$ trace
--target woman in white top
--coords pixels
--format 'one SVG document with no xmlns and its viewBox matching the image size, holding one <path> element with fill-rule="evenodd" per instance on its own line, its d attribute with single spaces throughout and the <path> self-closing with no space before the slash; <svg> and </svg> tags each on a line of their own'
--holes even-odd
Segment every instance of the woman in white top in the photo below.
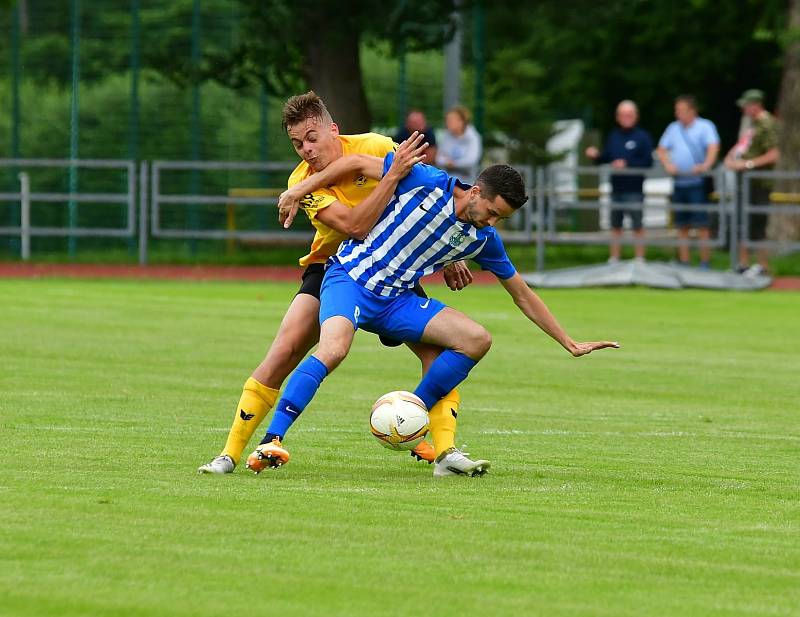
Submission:
<svg viewBox="0 0 800 617">
<path fill-rule="evenodd" d="M 445 118 L 446 130 L 441 139 L 437 140 L 438 150 L 436 156 L 436 165 L 454 176 L 467 183 L 472 183 L 476 177 L 482 151 L 482 140 L 480 135 L 470 123 L 470 114 L 468 108 L 458 105 L 448 111 Z"/>
</svg>

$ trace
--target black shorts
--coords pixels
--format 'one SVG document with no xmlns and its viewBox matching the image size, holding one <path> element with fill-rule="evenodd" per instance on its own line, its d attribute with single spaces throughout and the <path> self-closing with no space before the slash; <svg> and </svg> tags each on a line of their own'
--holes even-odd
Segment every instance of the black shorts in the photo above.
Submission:
<svg viewBox="0 0 800 617">
<path fill-rule="evenodd" d="M 308 265 L 302 276 L 302 282 L 297 294 L 307 294 L 312 296 L 319 300 L 320 298 L 321 287 L 325 272 L 325 265 L 318 263 Z M 401 345 L 403 342 L 382 336 L 379 336 L 380 340 L 385 346 L 394 347 Z M 416 295 L 423 298 L 428 297 L 421 284 L 417 282 L 413 290 Z"/>
<path fill-rule="evenodd" d="M 319 300 L 320 296 L 321 286 L 325 271 L 325 264 L 315 263 L 308 265 L 302 276 L 302 282 L 297 294 L 307 294 L 312 296 Z"/>
</svg>

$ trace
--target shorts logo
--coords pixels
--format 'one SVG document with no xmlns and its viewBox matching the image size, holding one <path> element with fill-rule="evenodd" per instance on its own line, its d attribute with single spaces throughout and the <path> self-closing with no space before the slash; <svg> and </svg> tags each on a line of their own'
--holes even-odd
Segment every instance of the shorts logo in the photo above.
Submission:
<svg viewBox="0 0 800 617">
<path fill-rule="evenodd" d="M 462 232 L 457 232 L 451 236 L 448 241 L 451 246 L 455 248 L 459 247 L 464 241 L 466 237 Z"/>
<path fill-rule="evenodd" d="M 360 307 L 358 306 L 356 306 L 354 310 L 354 320 L 357 325 L 358 323 L 358 322 L 360 314 Z"/>
<path fill-rule="evenodd" d="M 430 300 L 428 297 L 424 302 L 420 304 L 420 308 L 425 309 L 428 307 Z"/>
<path fill-rule="evenodd" d="M 355 186 L 358 187 L 362 187 L 366 185 L 367 181 L 367 180 L 366 176 L 362 174 L 362 175 L 357 176 L 354 181 Z"/>
</svg>

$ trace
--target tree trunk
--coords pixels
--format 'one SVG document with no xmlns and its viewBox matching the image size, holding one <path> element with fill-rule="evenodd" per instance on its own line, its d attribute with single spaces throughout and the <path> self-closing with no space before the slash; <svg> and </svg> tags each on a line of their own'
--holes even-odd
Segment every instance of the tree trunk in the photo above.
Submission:
<svg viewBox="0 0 800 617">
<path fill-rule="evenodd" d="M 788 6 L 787 25 L 788 41 L 785 53 L 783 74 L 778 107 L 778 111 L 781 121 L 779 145 L 781 155 L 778 170 L 797 171 L 800 166 L 800 0 L 789 0 Z M 784 242 L 800 239 L 800 215 L 792 214 L 772 214 L 769 221 L 768 238 Z M 800 180 L 780 181 L 776 186 L 777 190 L 784 192 L 800 193 Z"/>
<path fill-rule="evenodd" d="M 307 43 L 306 50 L 306 78 L 311 88 L 323 99 L 333 118 L 343 134 L 369 132 L 371 124 L 371 117 L 362 81 L 359 50 L 359 33 L 353 31 L 352 26 L 322 21 L 327 27 L 317 30 Z"/>
</svg>

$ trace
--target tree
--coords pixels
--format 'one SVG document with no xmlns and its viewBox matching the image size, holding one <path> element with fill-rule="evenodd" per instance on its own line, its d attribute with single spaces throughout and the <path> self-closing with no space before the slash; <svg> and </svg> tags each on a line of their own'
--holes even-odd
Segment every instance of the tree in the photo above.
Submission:
<svg viewBox="0 0 800 617">
<path fill-rule="evenodd" d="M 367 0 L 353 0 L 344 4 L 335 0 L 238 0 L 243 14 L 240 42 L 230 51 L 206 55 L 207 68 L 206 75 L 235 88 L 246 87 L 254 83 L 261 83 L 270 94 L 283 97 L 296 93 L 304 87 L 310 87 L 324 99 L 333 116 L 344 132 L 362 132 L 370 129 L 371 119 L 362 81 L 359 53 L 361 43 L 389 40 L 394 51 L 400 50 L 401 42 L 408 51 L 441 47 L 453 34 L 452 16 L 455 0 L 403 0 L 389 5 L 384 11 L 376 9 L 375 3 Z"/>
<path fill-rule="evenodd" d="M 783 36 L 785 47 L 783 75 L 778 108 L 782 123 L 779 145 L 781 157 L 778 169 L 796 172 L 800 161 L 800 0 L 789 0 L 786 25 Z M 789 214 L 774 214 L 770 216 L 769 238 L 780 241 L 800 240 L 800 216 Z M 784 181 L 778 185 L 779 189 L 786 192 L 800 193 L 800 181 Z"/>
<path fill-rule="evenodd" d="M 783 10 L 784 0 L 751 0 L 725 4 L 724 10 L 713 0 L 697 0 L 681 3 L 646 0 L 572 0 L 567 8 L 562 0 L 539 0 L 522 11 L 517 4 L 496 3 L 487 12 L 487 32 L 490 53 L 503 53 L 507 47 L 527 47 L 527 60 L 537 63 L 543 71 L 536 85 L 538 93 L 547 99 L 548 107 L 533 110 L 540 116 L 581 118 L 606 132 L 614 125 L 614 108 L 621 99 L 632 98 L 640 105 L 643 126 L 657 137 L 672 118 L 672 101 L 678 94 L 689 93 L 696 95 L 702 106 L 702 113 L 715 121 L 726 144 L 733 144 L 738 130 L 740 113 L 734 102 L 746 88 L 759 88 L 773 95 L 777 92 L 781 71 L 780 48 L 775 40 L 755 36 L 758 31 L 771 24 L 774 14 Z"/>
</svg>

